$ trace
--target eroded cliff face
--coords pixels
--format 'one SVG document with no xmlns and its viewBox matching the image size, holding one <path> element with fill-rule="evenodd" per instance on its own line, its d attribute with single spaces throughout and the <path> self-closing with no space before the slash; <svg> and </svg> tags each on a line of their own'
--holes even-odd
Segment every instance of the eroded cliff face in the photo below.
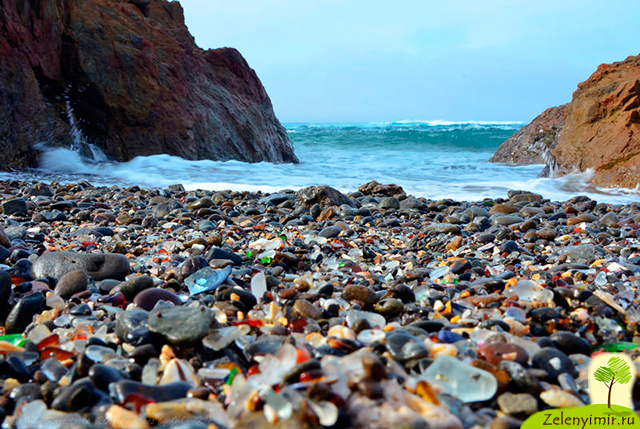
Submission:
<svg viewBox="0 0 640 429">
<path fill-rule="evenodd" d="M 557 139 L 558 133 L 563 125 L 566 105 L 553 107 L 546 110 L 532 121 L 510 137 L 502 144 L 498 148 L 489 162 L 497 162 L 512 163 L 524 165 L 533 164 L 545 164 L 548 160 L 549 154 L 553 148 L 557 145 Z"/>
<path fill-rule="evenodd" d="M 573 171 L 594 170 L 593 183 L 606 186 L 635 187 L 640 181 L 640 56 L 634 56 L 621 62 L 600 65 L 593 75 L 579 85 L 568 105 L 564 124 L 560 133 L 557 145 L 551 154 L 557 166 L 556 174 L 563 174 Z"/>
<path fill-rule="evenodd" d="M 557 177 L 568 173 L 585 171 L 589 169 L 594 172 L 590 182 L 603 186 L 632 188 L 640 183 L 640 55 L 612 64 L 603 64 L 584 82 L 579 84 L 570 103 L 556 108 L 548 109 L 499 147 L 491 160 L 495 162 L 511 162 L 520 164 L 535 163 L 541 159 L 536 151 L 531 149 L 546 146 L 549 154 L 541 158 L 547 165 L 542 174 L 550 173 Z"/>
<path fill-rule="evenodd" d="M 110 158 L 124 162 L 136 156 L 166 153 L 189 159 L 202 159 L 283 162 L 298 161 L 285 131 L 276 118 L 269 98 L 255 73 L 235 49 L 226 48 L 204 51 L 196 46 L 184 23 L 183 11 L 179 3 L 160 0 L 0 0 L 2 18 L 0 22 L 0 160 L 2 169 L 23 168 L 37 163 L 36 143 L 70 146 L 93 142 Z M 84 139 L 78 139 L 79 130 Z"/>
</svg>

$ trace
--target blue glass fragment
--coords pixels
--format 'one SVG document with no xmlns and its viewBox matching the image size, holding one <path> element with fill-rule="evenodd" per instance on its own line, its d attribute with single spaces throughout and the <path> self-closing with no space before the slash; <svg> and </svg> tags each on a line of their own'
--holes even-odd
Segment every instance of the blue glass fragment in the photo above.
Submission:
<svg viewBox="0 0 640 429">
<path fill-rule="evenodd" d="M 214 270 L 210 267 L 206 267 L 199 270 L 185 279 L 185 283 L 189 289 L 191 295 L 193 295 L 212 291 L 225 282 L 231 273 L 232 267 L 229 265 L 224 268 L 219 270 Z"/>
</svg>

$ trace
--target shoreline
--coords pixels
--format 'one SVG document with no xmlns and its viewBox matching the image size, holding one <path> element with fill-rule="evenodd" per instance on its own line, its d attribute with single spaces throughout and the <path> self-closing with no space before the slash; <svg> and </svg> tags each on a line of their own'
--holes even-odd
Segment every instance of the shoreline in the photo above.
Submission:
<svg viewBox="0 0 640 429">
<path fill-rule="evenodd" d="M 25 338 L 0 337 L 4 400 L 0 405 L 9 419 L 34 422 L 55 420 L 62 427 L 70 422 L 129 427 L 159 423 L 167 428 L 179 421 L 216 422 L 220 427 L 251 426 L 421 427 L 426 421 L 432 428 L 511 427 L 537 410 L 588 403 L 587 369 L 590 354 L 604 348 L 636 355 L 640 309 L 636 303 L 640 261 L 638 204 L 610 205 L 579 196 L 564 202 L 550 202 L 533 193 L 511 191 L 504 198 L 479 201 L 427 200 L 405 195 L 401 187 L 370 182 L 348 196 L 328 187 L 312 187 L 289 193 L 186 191 L 179 185 L 165 189 L 94 187 L 87 183 L 68 185 L 0 181 L 0 291 L 6 335 L 25 333 Z"/>
<path fill-rule="evenodd" d="M 0 172 L 0 181 L 37 182 L 49 183 L 53 182 L 65 184 L 81 181 L 90 183 L 93 187 L 116 188 L 128 188 L 136 186 L 146 190 L 156 189 L 176 184 L 182 184 L 188 192 L 207 191 L 212 192 L 223 190 L 230 192 L 259 192 L 264 194 L 275 193 L 285 189 L 297 191 L 313 184 L 311 180 L 303 181 L 303 171 L 280 171 L 276 169 L 268 174 L 293 175 L 296 183 L 290 186 L 271 183 L 266 175 L 252 183 L 239 183 L 233 182 L 236 178 L 223 176 L 219 182 L 195 181 L 192 177 L 183 183 L 159 176 L 159 172 L 151 166 L 147 166 L 148 171 L 137 172 L 133 179 L 127 179 L 128 172 L 136 170 L 123 164 L 110 162 L 111 166 L 105 165 L 94 173 L 87 172 L 91 165 L 85 165 L 81 171 L 67 173 L 37 169 L 9 172 Z M 401 181 L 402 186 L 409 189 L 408 193 L 418 198 L 433 200 L 449 198 L 462 202 L 480 202 L 484 199 L 495 199 L 504 198 L 510 189 L 509 185 L 515 185 L 514 189 L 520 189 L 539 194 L 545 199 L 557 202 L 565 201 L 577 196 L 586 196 L 599 202 L 617 205 L 628 204 L 640 198 L 640 188 L 602 188 L 588 183 L 591 172 L 587 172 L 570 174 L 557 178 L 531 178 L 520 181 L 509 180 L 506 184 L 495 181 L 449 183 L 447 188 L 450 192 L 441 191 L 437 193 L 429 189 L 436 186 L 428 182 L 424 186 L 415 180 L 411 182 Z M 341 186 L 334 183 L 329 184 L 344 193 L 355 192 L 360 184 L 352 183 Z M 541 167 L 543 165 L 523 166 L 501 164 L 505 169 L 527 169 Z M 250 176 L 255 173 L 256 165 L 247 164 L 247 172 Z M 203 175 L 212 174 L 210 170 L 204 169 L 199 172 Z M 170 171 L 169 177 L 176 178 L 177 171 Z M 153 184 L 154 179 L 160 180 L 162 184 Z M 110 167 L 118 173 L 108 173 Z"/>
</svg>

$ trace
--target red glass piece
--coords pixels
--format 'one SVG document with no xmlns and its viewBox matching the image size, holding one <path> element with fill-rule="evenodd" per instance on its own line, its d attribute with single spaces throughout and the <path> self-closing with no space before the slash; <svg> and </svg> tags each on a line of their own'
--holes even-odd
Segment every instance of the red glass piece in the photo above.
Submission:
<svg viewBox="0 0 640 429">
<path fill-rule="evenodd" d="M 40 341 L 37 345 L 38 349 L 41 351 L 47 347 L 54 346 L 58 345 L 59 341 L 59 337 L 57 334 L 53 334 L 49 336 Z"/>
</svg>

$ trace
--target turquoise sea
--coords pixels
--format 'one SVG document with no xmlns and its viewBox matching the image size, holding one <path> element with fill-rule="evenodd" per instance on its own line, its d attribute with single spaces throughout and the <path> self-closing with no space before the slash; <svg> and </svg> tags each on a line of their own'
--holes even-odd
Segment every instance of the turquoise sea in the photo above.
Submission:
<svg viewBox="0 0 640 429">
<path fill-rule="evenodd" d="M 619 203 L 637 201 L 640 194 L 637 190 L 599 189 L 588 184 L 589 173 L 578 174 L 555 179 L 537 177 L 543 166 L 515 166 L 488 163 L 488 159 L 502 142 L 521 127 L 523 123 L 497 122 L 398 121 L 382 123 L 338 124 L 291 123 L 285 124 L 301 163 L 296 165 L 250 164 L 241 162 L 189 161 L 167 155 L 139 157 L 125 163 L 108 162 L 98 154 L 94 159 L 87 159 L 68 149 L 45 149 L 40 169 L 25 173 L 0 174 L 0 179 L 8 178 L 69 181 L 86 180 L 96 184 L 138 185 L 144 187 L 161 187 L 181 182 L 187 188 L 277 191 L 283 189 L 297 189 L 311 185 L 327 184 L 343 191 L 352 191 L 371 180 L 402 185 L 407 193 L 432 199 L 449 198 L 464 200 L 478 200 L 488 197 L 505 197 L 508 189 L 523 189 L 537 192 L 550 199 L 561 200 L 582 194 L 604 202 Z"/>
</svg>

